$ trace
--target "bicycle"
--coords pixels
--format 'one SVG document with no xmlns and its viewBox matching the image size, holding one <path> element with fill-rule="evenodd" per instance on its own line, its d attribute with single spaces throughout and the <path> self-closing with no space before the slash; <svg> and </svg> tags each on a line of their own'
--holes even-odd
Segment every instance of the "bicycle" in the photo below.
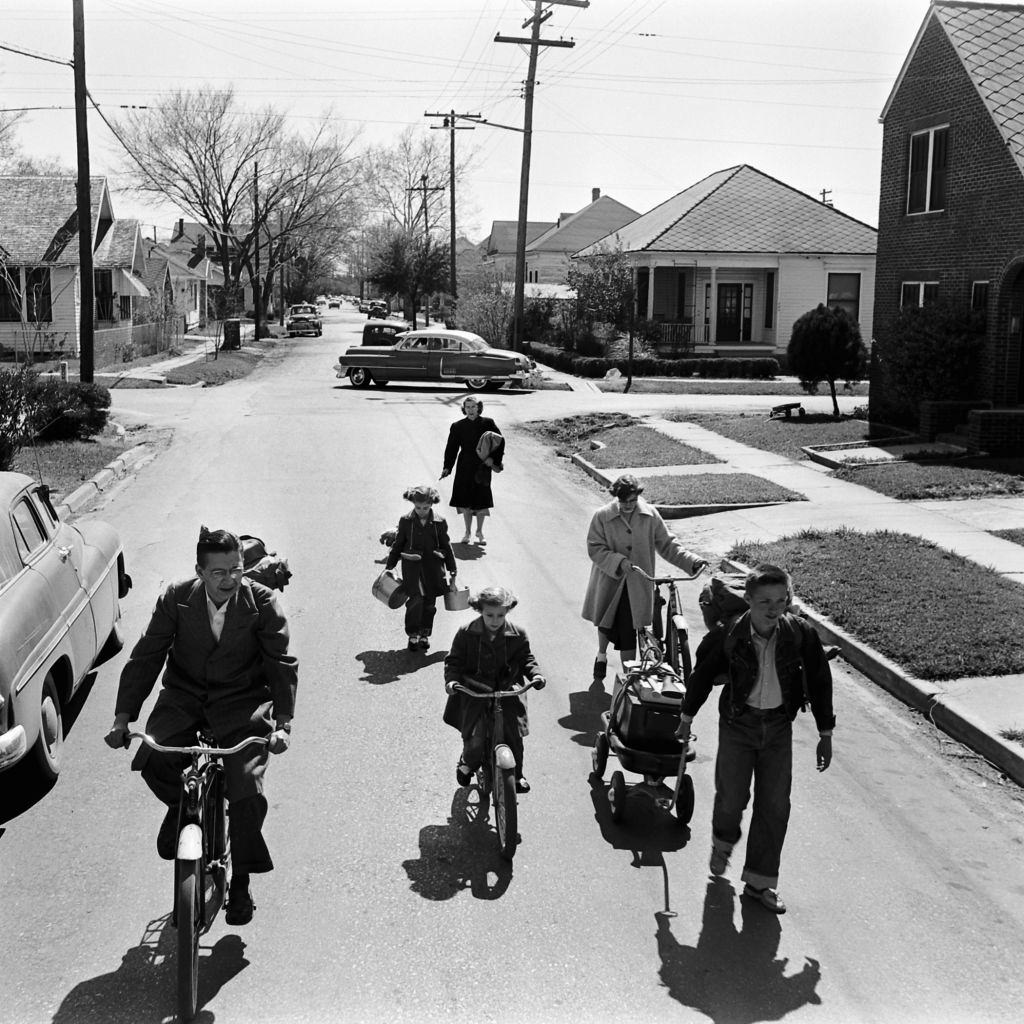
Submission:
<svg viewBox="0 0 1024 1024">
<path fill-rule="evenodd" d="M 174 747 L 161 745 L 145 733 L 128 732 L 126 745 L 136 738 L 158 752 L 190 755 L 191 764 L 183 770 L 179 804 L 178 837 L 174 876 L 174 899 L 171 920 L 177 931 L 177 994 L 179 1019 L 190 1020 L 196 1015 L 198 994 L 199 939 L 212 925 L 224 902 L 230 859 L 226 786 L 222 758 L 240 751 L 251 744 L 268 745 L 268 738 L 252 736 L 229 748 L 214 747 L 212 736 L 200 729 L 196 746 Z"/>
<path fill-rule="evenodd" d="M 677 587 L 678 583 L 691 581 L 702 575 L 703 567 L 693 574 L 685 576 L 652 576 L 635 564 L 631 568 L 655 585 L 654 613 L 651 627 L 638 630 L 638 652 L 641 656 L 641 661 L 666 664 L 686 683 L 692 672 L 692 658 L 689 646 L 688 624 L 682 609 Z"/>
<path fill-rule="evenodd" d="M 477 691 L 469 688 L 464 683 L 454 682 L 449 684 L 450 691 L 457 691 L 475 699 L 490 700 L 494 707 L 489 719 L 485 718 L 484 748 L 487 753 L 477 772 L 477 784 L 482 800 L 487 800 L 493 794 L 495 821 L 502 858 L 512 861 L 519 841 L 516 783 L 516 762 L 512 751 L 504 741 L 504 716 L 502 705 L 504 700 L 521 695 L 534 686 L 532 681 L 517 689 Z M 465 681 L 482 685 L 473 680 Z"/>
</svg>

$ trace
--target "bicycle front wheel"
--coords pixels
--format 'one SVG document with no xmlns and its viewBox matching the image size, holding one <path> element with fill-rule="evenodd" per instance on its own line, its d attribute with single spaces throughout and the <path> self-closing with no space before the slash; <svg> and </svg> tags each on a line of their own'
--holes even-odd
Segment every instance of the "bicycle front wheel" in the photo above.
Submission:
<svg viewBox="0 0 1024 1024">
<path fill-rule="evenodd" d="M 178 861 L 177 917 L 177 983 L 179 1020 L 190 1021 L 195 1015 L 197 1007 L 198 988 L 199 939 L 201 927 L 200 863 L 196 861 Z"/>
<path fill-rule="evenodd" d="M 505 768 L 497 770 L 493 796 L 501 856 L 511 861 L 514 856 L 518 840 L 517 800 L 514 769 Z"/>
</svg>

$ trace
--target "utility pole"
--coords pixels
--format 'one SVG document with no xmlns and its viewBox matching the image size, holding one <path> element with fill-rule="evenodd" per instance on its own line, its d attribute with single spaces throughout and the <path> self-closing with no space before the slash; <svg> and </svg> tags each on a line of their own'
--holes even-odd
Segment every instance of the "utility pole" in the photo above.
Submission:
<svg viewBox="0 0 1024 1024">
<path fill-rule="evenodd" d="M 254 300 L 254 322 L 255 340 L 260 341 L 261 313 L 260 250 L 258 202 L 258 160 L 254 165 L 253 194 L 253 226 L 255 242 L 255 251 L 254 262 L 255 270 L 253 286 Z"/>
<path fill-rule="evenodd" d="M 279 325 L 284 326 L 285 263 L 285 259 L 281 259 L 279 267 Z M 285 244 L 282 233 L 283 231 L 283 214 L 279 210 L 279 248 L 283 257 L 283 251 Z"/>
<path fill-rule="evenodd" d="M 424 173 L 421 177 L 421 184 L 407 189 L 408 192 L 417 191 L 422 191 L 422 209 L 424 222 L 425 238 L 424 259 L 427 255 L 429 250 L 430 237 L 428 213 L 428 202 L 427 198 L 428 192 L 438 192 L 443 191 L 443 186 L 428 186 L 428 176 Z M 424 322 L 425 326 L 429 325 L 429 296 L 425 307 Z M 415 293 L 412 297 L 413 305 L 412 314 L 414 329 L 416 325 Z"/>
<path fill-rule="evenodd" d="M 443 117 L 443 126 L 432 125 L 431 129 L 441 128 L 449 130 L 450 134 L 450 249 L 450 281 L 449 288 L 451 299 L 450 320 L 452 324 L 456 323 L 457 297 L 456 225 L 456 181 L 455 130 L 472 130 L 474 126 L 457 126 L 457 118 L 479 119 L 481 114 L 457 114 L 453 109 L 447 114 L 425 112 L 424 117 Z"/>
<path fill-rule="evenodd" d="M 571 48 L 575 46 L 574 41 L 558 40 L 540 40 L 541 25 L 551 17 L 552 11 L 541 11 L 545 4 L 589 8 L 589 0 L 534 0 L 534 14 L 522 24 L 522 28 L 531 27 L 531 36 L 527 39 L 496 34 L 495 42 L 511 43 L 530 46 L 527 78 L 524 84 L 524 96 L 525 104 L 516 254 L 512 349 L 517 352 L 521 346 L 521 332 L 524 302 L 525 258 L 530 163 L 532 146 L 533 99 L 539 46 L 553 46 Z"/>
<path fill-rule="evenodd" d="M 73 67 L 77 148 L 77 179 L 76 198 L 79 244 L 80 282 L 79 336 L 80 356 L 80 380 L 85 383 L 94 383 L 94 291 L 89 152 L 86 103 L 87 99 L 85 69 L 85 34 L 83 0 L 73 0 Z"/>
</svg>

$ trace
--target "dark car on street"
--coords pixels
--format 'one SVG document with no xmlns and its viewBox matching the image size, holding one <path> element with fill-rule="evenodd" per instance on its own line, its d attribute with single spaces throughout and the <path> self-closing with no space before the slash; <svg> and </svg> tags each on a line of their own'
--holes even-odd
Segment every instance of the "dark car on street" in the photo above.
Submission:
<svg viewBox="0 0 1024 1024">
<path fill-rule="evenodd" d="M 380 346 L 393 345 L 398 335 L 411 330 L 413 325 L 407 321 L 394 319 L 379 319 L 375 318 L 367 320 L 363 327 L 361 344 L 365 346 Z"/>
</svg>

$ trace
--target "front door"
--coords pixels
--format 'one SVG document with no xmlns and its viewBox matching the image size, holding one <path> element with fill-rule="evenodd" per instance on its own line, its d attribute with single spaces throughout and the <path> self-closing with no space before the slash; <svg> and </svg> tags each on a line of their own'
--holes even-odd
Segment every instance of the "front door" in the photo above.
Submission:
<svg viewBox="0 0 1024 1024">
<path fill-rule="evenodd" d="M 718 284 L 718 297 L 716 342 L 739 342 L 741 334 L 741 312 L 742 284 Z"/>
</svg>

